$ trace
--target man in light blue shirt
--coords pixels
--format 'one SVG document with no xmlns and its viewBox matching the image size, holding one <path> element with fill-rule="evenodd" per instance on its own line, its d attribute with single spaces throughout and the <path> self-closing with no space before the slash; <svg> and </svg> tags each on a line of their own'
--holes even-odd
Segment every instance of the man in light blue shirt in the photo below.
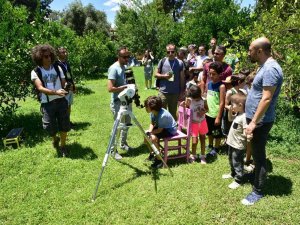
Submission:
<svg viewBox="0 0 300 225">
<path fill-rule="evenodd" d="M 249 48 L 248 55 L 252 63 L 257 63 L 260 65 L 247 98 L 245 109 L 246 109 L 246 115 L 248 126 L 246 129 L 246 134 L 249 139 L 251 139 L 252 151 L 255 167 L 255 176 L 253 190 L 246 198 L 242 200 L 242 204 L 247 205 L 252 205 L 254 204 L 263 197 L 262 189 L 266 179 L 266 148 L 267 138 L 275 119 L 275 108 L 283 81 L 283 75 L 281 67 L 271 56 L 271 43 L 267 38 L 262 37 L 253 41 Z"/>
<path fill-rule="evenodd" d="M 110 107 L 114 117 L 115 121 L 121 106 L 121 102 L 119 98 L 118 99 L 118 94 L 122 91 L 127 88 L 125 73 L 125 68 L 127 64 L 130 57 L 130 53 L 126 47 L 122 47 L 118 49 L 118 61 L 111 65 L 108 71 L 108 79 L 107 88 L 111 95 L 111 100 Z M 121 127 L 122 127 L 120 135 L 121 141 L 121 149 L 128 151 L 130 148 L 127 143 L 126 139 L 127 139 L 128 128 L 125 124 L 129 124 L 131 120 L 129 115 L 125 115 L 121 122 Z M 120 156 L 117 151 L 113 154 L 116 160 L 121 160 L 123 156 Z M 129 103 L 128 110 L 132 111 L 132 107 Z M 111 148 L 114 149 L 114 146 Z"/>
</svg>

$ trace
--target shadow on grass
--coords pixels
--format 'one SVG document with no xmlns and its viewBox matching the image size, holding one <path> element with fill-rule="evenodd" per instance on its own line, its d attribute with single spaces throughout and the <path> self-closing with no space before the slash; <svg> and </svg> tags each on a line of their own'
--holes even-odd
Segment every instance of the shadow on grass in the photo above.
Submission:
<svg viewBox="0 0 300 225">
<path fill-rule="evenodd" d="M 32 113 L 24 115 L 14 115 L 12 120 L 11 129 L 13 128 L 22 127 L 24 128 L 23 132 L 24 140 L 21 144 L 30 147 L 34 147 L 48 138 L 50 141 L 50 138 L 47 133 L 43 130 L 42 125 L 42 117 L 41 113 L 35 112 Z"/>
<path fill-rule="evenodd" d="M 91 89 L 80 85 L 78 86 L 76 86 L 76 92 L 77 90 L 76 94 L 81 95 L 88 95 L 96 93 Z"/>
<path fill-rule="evenodd" d="M 141 154 L 150 153 L 150 152 L 145 144 L 141 144 L 141 145 L 135 148 L 131 149 L 127 152 L 125 153 L 121 153 L 122 156 L 131 157 L 135 157 L 141 155 Z"/>
<path fill-rule="evenodd" d="M 282 136 L 273 134 L 269 134 L 268 139 L 270 142 L 276 141 L 275 142 L 275 143 L 279 143 L 286 142 L 286 140 L 284 140 Z"/>
<path fill-rule="evenodd" d="M 167 164 L 169 168 L 177 167 L 182 164 L 187 164 L 188 162 L 187 163 L 186 158 L 180 158 L 176 159 L 168 159 Z M 167 169 L 166 167 L 165 169 Z"/>
<path fill-rule="evenodd" d="M 144 171 L 126 162 L 122 161 L 117 161 L 117 162 L 129 167 L 129 168 L 133 169 L 135 173 L 133 177 L 129 178 L 123 182 L 115 185 L 111 188 L 114 189 L 116 189 L 121 187 L 126 184 L 131 182 L 136 179 L 142 176 L 145 176 L 152 175 L 152 179 L 154 180 L 154 188 L 157 193 L 157 180 L 159 179 L 160 175 L 165 176 L 164 174 L 159 173 L 159 170 L 150 168 L 150 170 L 146 171 Z"/>
<path fill-rule="evenodd" d="M 293 184 L 291 180 L 282 176 L 274 175 L 269 175 L 266 181 L 265 188 L 264 186 L 264 191 L 265 195 L 279 196 L 290 195 L 292 192 L 292 188 Z"/>
<path fill-rule="evenodd" d="M 76 122 L 74 125 L 74 127 L 72 127 L 72 130 L 76 131 L 80 130 L 84 130 L 89 126 L 92 124 L 88 122 Z"/>
<path fill-rule="evenodd" d="M 68 158 L 75 159 L 93 160 L 98 158 L 97 156 L 91 148 L 87 147 L 83 147 L 81 144 L 77 143 L 72 143 L 74 144 L 67 144 L 67 147 L 70 153 L 68 157 Z"/>
<path fill-rule="evenodd" d="M 45 139 L 51 140 L 47 132 L 43 130 L 42 125 L 42 117 L 41 113 L 35 112 L 29 114 L 23 115 L 24 114 L 12 116 L 15 118 L 12 118 L 12 122 L 9 128 L 11 129 L 15 128 L 22 127 L 24 128 L 22 136 L 24 137 L 24 139 L 21 144 L 31 148 L 36 146 L 40 143 L 45 141 Z M 85 129 L 85 127 L 89 126 L 92 124 L 85 122 L 80 122 L 76 123 L 76 127 L 73 129 L 76 130 Z"/>
</svg>

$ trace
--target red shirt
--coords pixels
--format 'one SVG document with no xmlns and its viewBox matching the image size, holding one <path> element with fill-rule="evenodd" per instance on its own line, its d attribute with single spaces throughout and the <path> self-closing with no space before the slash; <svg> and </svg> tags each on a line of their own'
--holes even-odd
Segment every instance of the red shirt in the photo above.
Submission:
<svg viewBox="0 0 300 225">
<path fill-rule="evenodd" d="M 232 69 L 227 63 L 223 62 L 222 61 L 223 65 L 223 71 L 220 75 L 220 81 L 227 79 L 225 78 L 232 75 Z M 211 80 L 209 74 L 209 65 L 212 63 L 210 62 L 205 64 L 203 70 L 203 74 L 202 79 L 207 81 L 205 83 L 206 88 L 207 90 L 207 85 L 210 80 Z"/>
</svg>

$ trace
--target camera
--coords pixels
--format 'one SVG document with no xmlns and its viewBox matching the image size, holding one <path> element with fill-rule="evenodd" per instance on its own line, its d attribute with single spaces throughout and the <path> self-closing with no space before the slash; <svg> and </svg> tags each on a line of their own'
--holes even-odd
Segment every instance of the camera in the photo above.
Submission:
<svg viewBox="0 0 300 225">
<path fill-rule="evenodd" d="M 66 82 L 65 85 L 64 89 L 67 93 L 68 92 L 71 90 L 72 83 L 68 82 Z"/>
</svg>

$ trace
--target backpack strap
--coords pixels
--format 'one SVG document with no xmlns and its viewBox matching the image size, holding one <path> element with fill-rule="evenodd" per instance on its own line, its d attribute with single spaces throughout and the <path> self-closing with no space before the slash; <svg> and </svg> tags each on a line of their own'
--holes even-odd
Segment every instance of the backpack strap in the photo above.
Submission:
<svg viewBox="0 0 300 225">
<path fill-rule="evenodd" d="M 59 78 L 61 83 L 61 86 L 63 89 L 62 85 L 62 81 L 61 74 L 59 68 L 60 66 L 57 64 L 53 64 L 53 66 Z"/>
<path fill-rule="evenodd" d="M 43 87 L 47 87 L 46 86 L 42 78 L 42 72 L 40 68 L 38 67 L 37 66 L 34 70 L 37 75 L 43 86 Z M 41 93 L 37 90 L 39 92 L 38 95 L 38 100 L 41 101 L 41 97 L 40 95 Z M 49 101 L 49 96 L 46 94 L 45 93 L 47 100 L 48 103 Z"/>
<path fill-rule="evenodd" d="M 162 70 L 164 64 L 166 60 L 166 57 L 164 57 L 161 61 L 160 67 L 159 70 L 160 68 L 160 72 L 161 74 Z"/>
</svg>

